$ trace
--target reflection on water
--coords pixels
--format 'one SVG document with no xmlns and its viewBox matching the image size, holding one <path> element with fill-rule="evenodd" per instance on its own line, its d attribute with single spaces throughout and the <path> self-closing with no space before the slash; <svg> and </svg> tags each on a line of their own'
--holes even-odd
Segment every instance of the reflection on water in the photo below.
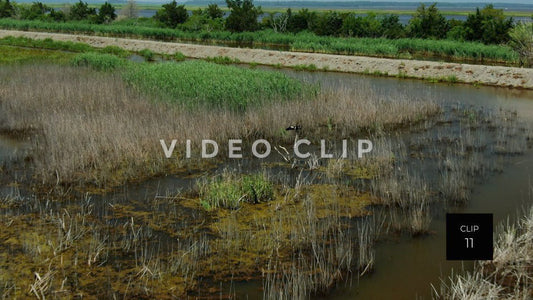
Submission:
<svg viewBox="0 0 533 300">
<path fill-rule="evenodd" d="M 6 163 L 11 160 L 20 158 L 28 147 L 27 143 L 23 141 L 5 136 L 0 134 L 0 165 Z"/>
<path fill-rule="evenodd" d="M 360 90 L 369 89 L 373 91 L 376 95 L 381 95 L 386 98 L 396 97 L 404 95 L 410 97 L 424 100 L 425 99 L 435 101 L 440 104 L 449 104 L 458 103 L 466 105 L 483 106 L 489 108 L 500 108 L 510 110 L 516 110 L 521 118 L 529 121 L 533 121 L 533 90 L 514 89 L 508 88 L 489 87 L 485 86 L 477 87 L 471 85 L 461 84 L 431 83 L 413 79 L 404 79 L 400 80 L 393 78 L 358 75 L 342 73 L 322 72 L 301 72 L 285 69 L 282 71 L 293 77 L 301 79 L 308 82 L 320 84 L 323 88 Z"/>
</svg>

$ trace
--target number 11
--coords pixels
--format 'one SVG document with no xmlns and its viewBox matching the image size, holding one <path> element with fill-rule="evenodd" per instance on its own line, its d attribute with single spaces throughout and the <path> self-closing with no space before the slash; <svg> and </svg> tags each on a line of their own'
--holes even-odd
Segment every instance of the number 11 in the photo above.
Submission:
<svg viewBox="0 0 533 300">
<path fill-rule="evenodd" d="M 473 247 L 474 242 L 473 238 L 465 238 L 466 242 L 466 248 L 473 248 L 474 246 Z"/>
</svg>

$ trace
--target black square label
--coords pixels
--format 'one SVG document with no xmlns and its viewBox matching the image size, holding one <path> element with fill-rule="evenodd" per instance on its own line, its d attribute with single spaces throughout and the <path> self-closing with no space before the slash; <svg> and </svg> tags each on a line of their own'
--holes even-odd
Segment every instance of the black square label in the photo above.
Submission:
<svg viewBox="0 0 533 300">
<path fill-rule="evenodd" d="M 446 214 L 446 260 L 493 260 L 493 214 Z"/>
</svg>

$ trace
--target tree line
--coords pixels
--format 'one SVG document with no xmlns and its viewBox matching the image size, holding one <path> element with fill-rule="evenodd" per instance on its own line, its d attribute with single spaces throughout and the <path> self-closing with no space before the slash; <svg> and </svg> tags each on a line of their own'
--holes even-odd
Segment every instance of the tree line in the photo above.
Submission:
<svg viewBox="0 0 533 300">
<path fill-rule="evenodd" d="M 116 11 L 114 6 L 107 2 L 101 5 L 99 9 L 90 7 L 86 2 L 82 2 L 81 0 L 65 10 L 61 10 L 55 9 L 40 2 L 34 2 L 30 5 L 19 5 L 9 0 L 0 0 L 0 18 L 15 17 L 20 19 L 29 20 L 55 21 L 62 22 L 72 20 L 80 21 L 81 20 L 87 20 L 91 22 L 102 24 L 103 23 L 109 23 L 116 19 L 117 16 Z"/>
<path fill-rule="evenodd" d="M 509 32 L 514 26 L 514 19 L 506 17 L 501 9 L 496 9 L 490 4 L 481 9 L 477 8 L 475 13 L 468 15 L 466 21 L 456 20 L 447 20 L 439 11 L 435 3 L 430 6 L 421 3 L 407 25 L 401 24 L 399 16 L 394 14 L 382 15 L 371 13 L 364 15 L 358 15 L 354 13 L 333 11 L 322 13 L 311 12 L 307 9 L 302 9 L 295 13 L 288 9 L 284 14 L 271 15 L 265 23 L 271 25 L 274 29 L 279 31 L 298 32 L 306 30 L 311 31 L 318 35 L 327 35 L 349 37 L 370 37 L 403 38 L 448 39 L 470 41 L 478 41 L 488 44 L 506 43 L 509 39 Z"/>
</svg>

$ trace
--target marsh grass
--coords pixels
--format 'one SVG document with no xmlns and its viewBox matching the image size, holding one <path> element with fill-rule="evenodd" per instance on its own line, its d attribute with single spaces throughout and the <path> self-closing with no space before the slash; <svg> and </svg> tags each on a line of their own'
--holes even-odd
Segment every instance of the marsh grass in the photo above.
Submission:
<svg viewBox="0 0 533 300">
<path fill-rule="evenodd" d="M 0 64 L 23 64 L 40 62 L 45 63 L 50 62 L 48 63 L 66 64 L 70 61 L 75 54 L 62 52 L 63 51 L 37 49 L 14 47 L 12 46 L 0 45 Z"/>
<path fill-rule="evenodd" d="M 216 56 L 214 57 L 209 57 L 205 58 L 206 61 L 211 62 L 218 64 L 225 65 L 239 64 L 240 62 L 240 60 L 239 59 L 235 59 L 227 56 Z"/>
<path fill-rule="evenodd" d="M 274 196 L 274 190 L 272 185 L 264 174 L 245 175 L 237 176 L 226 172 L 221 175 L 199 183 L 200 197 L 202 206 L 209 210 L 216 208 L 225 208 L 236 209 L 240 207 L 242 202 L 255 203 L 266 202 L 272 200 Z"/>
<path fill-rule="evenodd" d="M 381 98 L 371 92 L 323 91 L 313 99 L 286 99 L 302 89 L 292 87 L 284 78 L 272 73 L 263 76 L 281 79 L 270 84 L 272 90 L 266 89 L 262 80 L 245 95 L 242 87 L 235 86 L 226 91 L 220 91 L 228 82 L 224 76 L 218 78 L 219 84 L 202 79 L 204 90 L 198 89 L 198 101 L 205 101 L 235 92 L 234 101 L 258 101 L 250 96 L 255 92 L 274 98 L 279 94 L 282 99 L 251 107 L 240 113 L 225 109 L 188 111 L 183 109 L 178 98 L 176 102 L 156 101 L 130 88 L 119 75 L 91 71 L 85 68 L 44 65 L 15 66 L 0 69 L 0 96 L 7 101 L 1 101 L 0 120 L 4 131 L 32 132 L 34 173 L 41 183 L 87 183 L 103 186 L 161 173 L 195 162 L 196 155 L 188 161 L 183 160 L 186 139 L 191 139 L 194 154 L 204 138 L 222 141 L 237 137 L 245 139 L 266 138 L 273 142 L 288 143 L 293 141 L 293 137 L 280 135 L 280 131 L 290 124 L 298 122 L 306 129 L 305 134 L 310 137 L 320 138 L 326 134 L 331 137 L 331 131 L 324 132 L 322 127 L 332 123 L 337 133 L 358 134 L 372 130 L 379 132 L 386 129 L 414 122 L 438 112 L 438 106 L 433 103 L 399 96 L 394 102 Z M 221 74 L 229 75 L 242 70 L 232 67 L 215 65 L 204 62 L 192 63 L 184 62 L 185 66 L 167 64 L 142 66 L 131 75 L 131 80 L 155 85 L 174 92 L 185 89 L 186 81 L 180 73 L 165 75 L 154 73 L 143 75 L 143 70 L 189 70 L 198 76 L 214 77 L 212 71 L 222 67 Z M 171 159 L 165 159 L 158 139 L 168 140 L 178 138 L 176 156 Z M 245 70 L 242 76 L 233 76 L 244 83 L 251 77 L 258 77 L 256 71 Z M 172 82 L 182 82 L 175 90 Z M 187 80 L 192 80 L 196 77 L 191 75 Z"/>
<path fill-rule="evenodd" d="M 126 62 L 122 59 L 112 54 L 104 54 L 90 52 L 77 55 L 72 59 L 72 63 L 74 66 L 85 67 L 89 67 L 95 70 L 100 71 L 112 71 L 118 68 L 126 65 Z"/>
<path fill-rule="evenodd" d="M 270 201 L 274 196 L 274 190 L 272 185 L 263 174 L 245 175 L 237 176 L 226 172 L 218 176 L 199 183 L 200 187 L 200 201 L 203 207 L 209 210 L 216 208 L 226 208 L 235 209 L 240 207 L 242 202 L 255 203 Z"/>
<path fill-rule="evenodd" d="M 140 90 L 163 100 L 180 104 L 189 108 L 196 108 L 201 107 L 242 111 L 251 106 L 265 105 L 273 101 L 286 101 L 310 97 L 317 92 L 315 88 L 276 72 L 244 69 L 233 66 L 220 66 L 216 64 L 200 61 L 186 61 L 179 63 L 142 64 L 130 64 L 124 74 L 124 79 Z"/>
<path fill-rule="evenodd" d="M 384 144 L 377 140 L 375 147 L 383 153 L 373 153 L 360 162 L 382 162 L 367 186 L 380 203 L 390 208 L 390 227 L 397 232 L 406 232 L 413 236 L 423 235 L 429 233 L 431 218 L 431 208 L 435 203 L 443 202 L 449 205 L 465 205 L 469 199 L 474 185 L 482 182 L 490 175 L 501 172 L 503 163 L 513 156 L 519 155 L 530 148 L 531 132 L 530 125 L 520 120 L 515 112 L 502 109 L 493 109 L 466 107 L 450 107 L 433 120 L 419 124 L 407 138 L 401 138 L 392 134 Z M 347 174 L 342 171 L 343 166 L 336 162 L 331 162 L 327 174 Z M 420 171 L 420 161 L 427 169 Z M 433 128 L 434 124 L 448 124 Z"/>
<path fill-rule="evenodd" d="M 23 47 L 35 48 L 51 50 L 59 50 L 73 52 L 85 52 L 96 51 L 95 48 L 84 43 L 80 43 L 67 41 L 57 41 L 50 38 L 44 39 L 34 39 L 23 37 L 15 37 L 9 36 L 0 39 L 0 45 L 5 45 Z M 105 47 L 105 52 L 109 53 L 112 48 Z"/>
<path fill-rule="evenodd" d="M 292 67 L 294 70 L 299 71 L 306 71 L 311 72 L 316 71 L 319 69 L 313 64 L 303 65 L 299 64 L 301 65 L 296 65 Z"/>
</svg>

